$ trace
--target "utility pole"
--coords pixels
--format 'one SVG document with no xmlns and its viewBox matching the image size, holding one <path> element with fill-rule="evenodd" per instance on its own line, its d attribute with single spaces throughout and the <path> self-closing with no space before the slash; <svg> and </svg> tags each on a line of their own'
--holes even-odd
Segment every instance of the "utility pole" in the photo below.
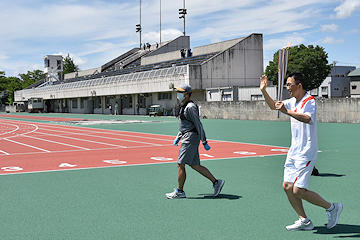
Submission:
<svg viewBox="0 0 360 240">
<path fill-rule="evenodd" d="M 183 18 L 184 20 L 184 31 L 183 33 L 185 37 L 185 16 L 187 13 L 187 9 L 185 7 L 185 0 L 183 0 L 183 8 L 181 9 L 179 9 L 179 13 L 181 16 L 180 15 L 179 19 Z"/>
<path fill-rule="evenodd" d="M 336 77 L 336 64 L 339 62 L 337 61 L 333 61 L 334 77 L 335 75 Z"/>
</svg>

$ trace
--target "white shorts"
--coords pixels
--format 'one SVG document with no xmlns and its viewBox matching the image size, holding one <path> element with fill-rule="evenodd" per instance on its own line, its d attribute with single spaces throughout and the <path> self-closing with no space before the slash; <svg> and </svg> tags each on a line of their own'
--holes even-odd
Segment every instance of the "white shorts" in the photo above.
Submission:
<svg viewBox="0 0 360 240">
<path fill-rule="evenodd" d="M 301 188 L 307 189 L 309 184 L 310 176 L 311 178 L 312 171 L 315 165 L 316 160 L 308 161 L 304 161 L 296 160 L 289 158 L 287 158 L 284 167 L 284 182 L 294 183 L 294 186 Z"/>
</svg>

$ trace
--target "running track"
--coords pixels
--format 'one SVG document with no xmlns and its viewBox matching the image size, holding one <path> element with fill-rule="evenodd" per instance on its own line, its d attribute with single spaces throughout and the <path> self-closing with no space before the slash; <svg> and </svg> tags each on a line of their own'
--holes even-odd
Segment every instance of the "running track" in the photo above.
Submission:
<svg viewBox="0 0 360 240">
<path fill-rule="evenodd" d="M 69 126 L 64 126 L 41 123 L 32 123 L 14 120 L 0 119 L 0 174 L 14 174 L 36 172 L 61 171 L 66 170 L 111 167 L 117 166 L 153 164 L 168 162 L 176 162 L 179 148 L 172 145 L 173 136 L 121 131 Z M 212 160 L 286 154 L 288 148 L 272 146 L 232 142 L 209 140 L 210 151 L 206 151 L 200 146 L 201 160 Z"/>
</svg>

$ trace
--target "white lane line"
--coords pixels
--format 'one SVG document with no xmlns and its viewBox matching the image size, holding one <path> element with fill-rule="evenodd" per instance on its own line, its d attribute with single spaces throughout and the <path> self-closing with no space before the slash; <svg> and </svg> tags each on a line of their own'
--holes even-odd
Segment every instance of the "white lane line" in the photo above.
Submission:
<svg viewBox="0 0 360 240">
<path fill-rule="evenodd" d="M 113 144 L 105 143 L 89 140 L 78 138 L 69 137 L 60 135 L 50 134 L 43 133 L 37 132 L 40 134 L 46 135 L 59 137 L 64 138 L 80 141 L 89 142 L 93 143 L 106 145 L 111 146 L 123 148 L 128 148 L 125 146 L 117 145 Z"/>
<path fill-rule="evenodd" d="M 118 132 L 126 132 L 128 131 L 121 131 L 117 132 L 116 130 L 107 130 L 107 132 L 102 131 L 100 131 L 105 129 L 99 129 L 99 131 L 95 131 L 93 130 L 76 128 L 76 131 L 90 133 L 98 134 L 98 133 L 110 135 L 121 136 L 127 136 L 137 138 L 152 139 L 160 141 L 169 141 L 169 139 L 163 139 L 159 138 L 142 136 L 125 134 Z M 48 126 L 40 126 L 46 128 L 44 129 L 40 128 L 39 130 L 56 131 L 55 129 L 59 129 L 63 130 L 64 128 L 65 127 L 52 126 L 50 127 L 54 129 L 49 129 Z M 163 137 L 167 135 L 164 135 L 149 133 L 144 133 L 132 132 L 128 132 L 129 133 L 140 134 L 153 135 L 158 136 L 156 135 Z M 69 126 L 64 126 L 67 127 Z M 171 137 L 173 136 L 168 136 Z"/>
<path fill-rule="evenodd" d="M 93 137 L 98 138 L 102 138 L 112 140 L 128 142 L 131 142 L 145 144 L 155 146 L 161 146 L 161 144 L 152 143 L 146 142 L 135 141 L 135 140 L 122 139 L 110 137 L 107 137 L 94 135 L 82 133 L 68 133 L 72 135 L 73 135 Z M 65 137 L 64 135 L 56 135 L 50 134 L 54 136 Z M 45 130 L 50 131 L 57 132 L 57 130 L 53 130 L 47 129 Z M 45 133 L 38 132 L 36 133 L 43 134 Z"/>
<path fill-rule="evenodd" d="M 39 140 L 53 143 L 63 145 L 72 147 L 81 149 L 86 150 L 91 150 L 88 148 L 86 148 L 78 146 L 68 144 L 54 141 L 49 140 L 35 137 L 24 135 L 26 137 L 35 139 Z"/>
<path fill-rule="evenodd" d="M 10 155 L 10 154 L 4 151 L 0 150 L 0 152 L 6 155 Z"/>
<path fill-rule="evenodd" d="M 39 150 L 46 152 L 52 152 L 44 149 L 38 148 L 37 147 L 22 143 L 7 139 L 8 138 L 4 138 L 4 140 L 8 141 L 21 145 L 25 146 Z"/>
<path fill-rule="evenodd" d="M 49 124 L 44 124 L 40 123 L 36 126 L 42 127 L 37 130 L 43 130 L 54 131 L 58 132 L 59 131 L 54 129 L 59 129 L 63 132 L 65 132 L 70 133 L 68 132 L 75 128 L 76 131 L 89 133 L 100 134 L 98 133 L 110 135 L 115 135 L 115 137 L 120 136 L 127 136 L 136 138 L 153 139 L 159 141 L 165 141 L 167 142 L 171 140 L 172 141 L 171 139 L 165 139 L 159 138 L 166 136 L 171 137 L 173 136 L 158 134 L 150 133 L 134 132 L 126 131 L 120 130 L 122 131 L 112 130 L 106 130 L 106 132 L 105 133 L 105 129 L 98 129 L 98 132 L 93 129 L 89 129 L 85 127 L 65 126 L 57 126 Z M 149 135 L 158 136 L 160 137 L 150 137 L 134 135 L 127 135 L 129 134 L 142 134 Z M 124 132 L 128 134 L 118 133 L 120 132 Z M 152 143 L 145 143 L 147 144 L 151 144 Z M 144 142 L 140 142 L 138 143 L 142 143 Z M 154 142 L 153 144 L 156 145 Z M 127 140 L 130 141 L 132 140 Z"/>
<path fill-rule="evenodd" d="M 8 134 L 16 131 L 19 129 L 19 126 L 18 126 L 14 124 L 2 123 L 0 124 L 5 124 L 13 126 L 16 126 L 16 129 L 13 130 L 8 132 L 1 133 L 0 135 Z"/>
<path fill-rule="evenodd" d="M 84 151 L 81 149 L 75 149 L 71 150 L 59 150 L 51 151 L 52 155 L 54 153 L 64 153 L 73 152 L 77 152 Z M 87 151 L 96 151 L 109 150 L 113 150 L 120 149 L 117 147 L 105 147 L 103 148 L 97 148 L 86 150 Z M 25 152 L 23 153 L 11 153 L 8 155 L 26 155 L 31 154 L 29 155 L 36 154 L 47 154 L 44 152 Z M 138 146 L 126 147 L 126 149 L 137 148 L 151 148 L 155 146 L 151 146 L 147 145 L 149 146 Z M 160 147 L 166 146 L 169 147 L 173 146 L 172 144 L 168 144 L 166 145 L 161 145 Z"/>
</svg>

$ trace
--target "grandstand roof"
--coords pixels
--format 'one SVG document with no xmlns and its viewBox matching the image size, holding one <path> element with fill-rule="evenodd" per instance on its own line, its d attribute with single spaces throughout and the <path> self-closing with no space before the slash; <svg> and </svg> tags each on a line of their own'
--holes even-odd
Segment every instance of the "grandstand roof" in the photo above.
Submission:
<svg viewBox="0 0 360 240">
<path fill-rule="evenodd" d="M 197 65 L 203 63 L 218 53 L 216 52 L 211 53 L 183 58 L 155 63 L 146 65 L 141 65 L 141 57 L 140 57 L 131 63 L 126 66 L 122 69 L 118 70 L 107 71 L 96 74 L 78 77 L 62 80 L 63 81 L 54 82 L 54 84 L 68 83 L 71 82 L 86 80 L 99 78 L 127 74 L 131 73 L 155 70 L 172 67 L 177 66 L 188 65 Z M 108 69 L 112 68 L 118 61 L 111 60 L 112 64 L 110 67 L 110 61 L 107 66 Z"/>
</svg>

